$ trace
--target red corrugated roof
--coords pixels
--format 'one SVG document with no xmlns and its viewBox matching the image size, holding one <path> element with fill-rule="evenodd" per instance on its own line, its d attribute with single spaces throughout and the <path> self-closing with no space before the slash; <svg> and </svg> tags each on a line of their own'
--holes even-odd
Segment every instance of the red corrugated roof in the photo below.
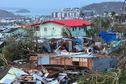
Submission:
<svg viewBox="0 0 126 84">
<path fill-rule="evenodd" d="M 72 27 L 73 26 L 80 26 L 85 25 L 89 26 L 91 23 L 89 21 L 78 19 L 70 19 L 66 20 L 53 20 L 45 21 L 38 23 L 33 24 L 30 26 L 35 26 L 46 23 L 50 22 L 63 25 Z"/>
</svg>

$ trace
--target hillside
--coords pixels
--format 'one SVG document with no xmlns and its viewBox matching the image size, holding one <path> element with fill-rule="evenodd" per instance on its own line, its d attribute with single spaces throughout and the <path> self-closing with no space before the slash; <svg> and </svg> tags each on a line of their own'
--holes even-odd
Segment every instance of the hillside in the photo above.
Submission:
<svg viewBox="0 0 126 84">
<path fill-rule="evenodd" d="M 15 12 L 17 13 L 30 13 L 30 11 L 26 9 L 20 9 Z"/>
<path fill-rule="evenodd" d="M 13 13 L 0 9 L 0 17 L 14 17 L 15 15 Z"/>
<path fill-rule="evenodd" d="M 104 13 L 105 12 L 110 12 L 115 11 L 113 12 L 119 13 L 121 11 L 123 4 L 123 2 L 103 2 L 101 3 L 96 3 L 92 4 L 82 7 L 81 11 L 83 12 L 85 10 L 93 10 L 97 13 L 95 14 L 100 14 L 100 15 Z"/>
</svg>

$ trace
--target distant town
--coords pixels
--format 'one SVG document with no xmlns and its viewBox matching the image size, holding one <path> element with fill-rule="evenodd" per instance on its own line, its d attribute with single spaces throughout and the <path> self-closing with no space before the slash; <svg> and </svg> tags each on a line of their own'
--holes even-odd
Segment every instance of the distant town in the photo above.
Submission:
<svg viewBox="0 0 126 84">
<path fill-rule="evenodd" d="M 126 84 L 126 53 L 126 0 L 123 2 L 105 2 L 92 4 L 82 7 L 64 8 L 57 10 L 51 10 L 54 11 L 47 15 L 37 14 L 34 15 L 30 10 L 26 9 L 21 9 L 14 12 L 2 9 L 0 9 L 0 84 Z"/>
</svg>

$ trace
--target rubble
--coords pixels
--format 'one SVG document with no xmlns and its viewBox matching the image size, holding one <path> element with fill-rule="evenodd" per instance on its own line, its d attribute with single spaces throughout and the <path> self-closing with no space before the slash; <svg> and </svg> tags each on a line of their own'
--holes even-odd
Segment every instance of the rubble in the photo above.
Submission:
<svg viewBox="0 0 126 84">
<path fill-rule="evenodd" d="M 98 71 L 102 71 L 109 70 L 115 67 L 116 62 L 116 58 L 114 56 L 110 56 L 109 54 L 120 47 L 120 46 L 126 41 L 122 39 L 113 41 L 109 40 L 111 42 L 102 44 L 102 42 L 95 42 L 92 38 L 88 38 L 84 37 L 86 38 L 71 38 L 51 39 L 52 40 L 43 39 L 46 41 L 40 41 L 43 43 L 39 43 L 40 50 L 43 50 L 42 53 L 37 53 L 29 58 L 29 64 L 27 63 L 19 63 L 19 64 L 18 68 L 12 67 L 10 69 L 7 73 L 0 81 L 0 83 L 9 83 L 18 84 L 22 83 L 39 84 L 69 84 L 69 74 L 73 75 L 89 73 L 91 71 L 93 72 Z M 13 62 L 18 63 L 19 60 Z M 76 81 L 75 83 L 72 84 L 76 84 Z"/>
<path fill-rule="evenodd" d="M 13 67 L 11 67 L 9 71 L 7 73 L 0 81 L 0 83 L 4 84 L 2 83 L 11 84 L 11 83 L 14 84 L 28 83 L 33 84 L 59 84 L 59 82 L 63 82 L 66 81 L 67 74 L 63 73 L 58 73 L 58 76 L 50 78 L 48 78 L 49 73 L 44 73 L 40 70 L 35 69 L 27 70 L 23 69 L 25 70 Z"/>
</svg>

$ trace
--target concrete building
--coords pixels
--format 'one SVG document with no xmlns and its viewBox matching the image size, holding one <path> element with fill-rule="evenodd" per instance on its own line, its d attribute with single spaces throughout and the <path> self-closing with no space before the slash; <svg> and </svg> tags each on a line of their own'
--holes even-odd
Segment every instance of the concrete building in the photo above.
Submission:
<svg viewBox="0 0 126 84">
<path fill-rule="evenodd" d="M 70 36 L 75 37 L 83 37 L 87 36 L 87 32 L 86 31 L 90 29 L 91 29 L 90 23 L 91 24 L 89 21 L 78 19 L 69 19 L 67 20 L 54 20 L 46 21 L 34 24 L 31 25 L 31 26 L 35 31 L 35 36 L 39 37 L 40 38 L 51 38 L 49 39 L 54 38 L 61 38 Z"/>
<path fill-rule="evenodd" d="M 55 19 L 66 19 L 79 18 L 80 16 L 80 8 L 65 8 L 65 9 L 58 11 L 52 12 L 52 18 Z"/>
</svg>

